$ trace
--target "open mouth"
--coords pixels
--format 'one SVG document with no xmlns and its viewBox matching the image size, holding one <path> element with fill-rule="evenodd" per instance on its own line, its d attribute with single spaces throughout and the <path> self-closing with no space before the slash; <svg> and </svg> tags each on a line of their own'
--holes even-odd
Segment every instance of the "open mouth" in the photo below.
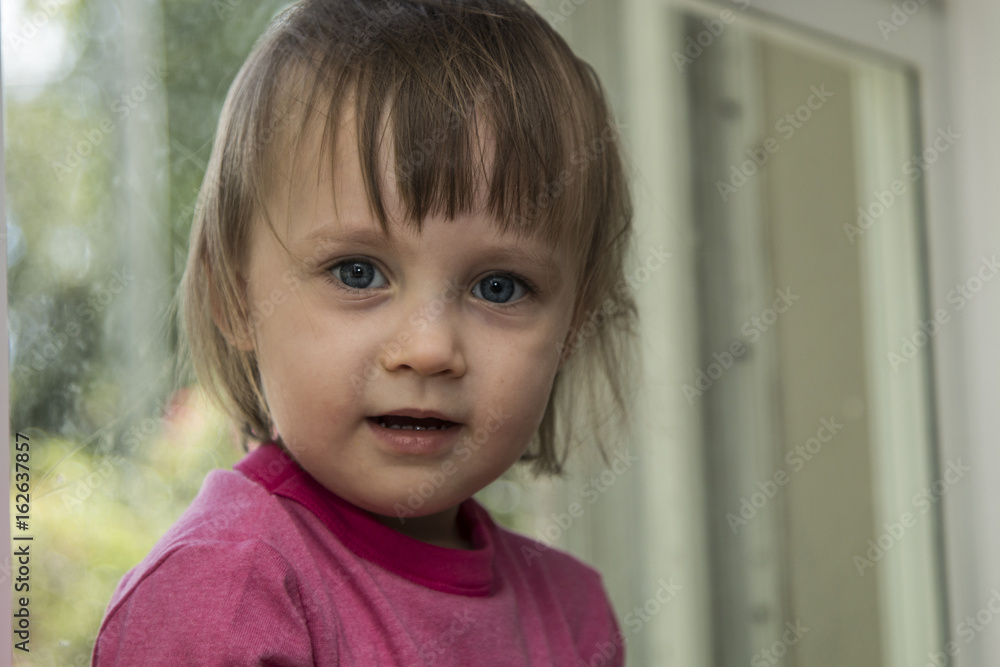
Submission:
<svg viewBox="0 0 1000 667">
<path fill-rule="evenodd" d="M 384 415 L 367 418 L 382 427 L 397 430 L 413 430 L 417 431 L 434 430 L 444 430 L 460 425 L 454 422 L 433 418 L 418 418 L 396 415 Z"/>
</svg>

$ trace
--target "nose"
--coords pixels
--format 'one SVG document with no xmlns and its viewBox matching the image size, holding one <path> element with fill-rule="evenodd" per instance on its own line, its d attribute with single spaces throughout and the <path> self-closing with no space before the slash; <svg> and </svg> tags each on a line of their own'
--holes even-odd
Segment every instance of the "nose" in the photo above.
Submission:
<svg viewBox="0 0 1000 667">
<path fill-rule="evenodd" d="M 388 343 L 382 346 L 381 364 L 387 372 L 410 370 L 421 376 L 446 376 L 461 377 L 467 370 L 459 322 L 449 306 L 438 298 L 404 310 L 400 325 Z"/>
</svg>

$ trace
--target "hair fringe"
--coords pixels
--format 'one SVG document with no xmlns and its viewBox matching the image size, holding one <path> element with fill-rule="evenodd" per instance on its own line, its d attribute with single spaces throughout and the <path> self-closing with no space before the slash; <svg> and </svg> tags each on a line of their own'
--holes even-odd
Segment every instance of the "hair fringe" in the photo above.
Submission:
<svg viewBox="0 0 1000 667">
<path fill-rule="evenodd" d="M 545 413 L 525 457 L 535 475 L 560 475 L 580 432 L 590 434 L 606 462 L 605 444 L 620 439 L 629 422 L 638 312 L 623 275 L 632 232 L 632 209 L 618 133 L 597 75 L 534 10 L 521 0 L 304 0 L 279 15 L 257 43 L 229 90 L 195 211 L 179 303 L 186 368 L 192 368 L 213 401 L 240 429 L 242 445 L 275 437 L 254 354 L 233 343 L 253 327 L 240 276 L 254 224 L 275 230 L 263 200 L 272 183 L 271 168 L 283 148 L 296 150 L 311 119 L 325 117 L 322 141 L 332 159 L 344 105 L 353 102 L 363 177 L 374 216 L 389 231 L 381 178 L 384 147 L 391 148 L 392 171 L 410 223 L 418 227 L 429 214 L 452 218 L 473 210 L 481 193 L 502 231 L 535 235 L 568 246 L 585 261 L 580 273 L 565 363 L 556 376 Z M 491 139 L 490 156 L 482 143 L 483 133 Z"/>
</svg>

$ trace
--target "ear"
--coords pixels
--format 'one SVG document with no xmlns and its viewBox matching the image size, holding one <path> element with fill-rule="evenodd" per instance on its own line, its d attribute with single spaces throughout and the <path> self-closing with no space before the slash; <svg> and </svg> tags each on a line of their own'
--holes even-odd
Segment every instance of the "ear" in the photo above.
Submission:
<svg viewBox="0 0 1000 667">
<path fill-rule="evenodd" d="M 249 352 L 254 350 L 254 342 L 249 322 L 238 315 L 234 318 L 229 317 L 221 301 L 221 297 L 212 278 L 211 264 L 204 262 L 205 271 L 208 282 L 209 296 L 213 320 L 216 326 L 230 345 L 240 350 Z M 248 283 L 238 271 L 236 277 L 239 285 L 240 310 L 245 312 L 243 298 L 247 295 Z"/>
</svg>

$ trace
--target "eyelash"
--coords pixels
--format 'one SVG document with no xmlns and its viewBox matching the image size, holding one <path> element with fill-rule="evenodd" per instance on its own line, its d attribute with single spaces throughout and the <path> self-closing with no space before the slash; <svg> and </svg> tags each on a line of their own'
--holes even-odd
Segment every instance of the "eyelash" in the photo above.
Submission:
<svg viewBox="0 0 1000 667">
<path fill-rule="evenodd" d="M 335 274 L 335 270 L 346 264 L 357 263 L 365 263 L 370 264 L 384 274 L 375 261 L 367 257 L 359 256 L 339 260 L 325 269 L 324 274 L 325 280 L 341 290 L 350 294 L 359 295 L 373 290 L 369 288 L 353 288 L 344 284 Z M 510 278 L 520 283 L 524 289 L 526 295 L 514 302 L 504 303 L 492 302 L 482 299 L 493 306 L 504 308 L 511 308 L 521 305 L 525 300 L 538 294 L 538 288 L 528 279 L 516 273 L 505 271 L 499 271 L 487 274 L 473 285 L 477 285 L 489 277 L 500 276 Z"/>
<path fill-rule="evenodd" d="M 489 278 L 496 276 L 506 277 L 520 283 L 526 293 L 521 298 L 511 302 L 503 303 L 492 302 L 485 299 L 479 299 L 495 307 L 506 309 L 513 309 L 524 305 L 524 303 L 538 294 L 538 290 L 532 282 L 516 273 L 502 271 L 487 274 L 473 285 L 478 285 L 483 281 Z"/>
<path fill-rule="evenodd" d="M 354 288 L 344 284 L 337 276 L 336 270 L 343 265 L 355 263 L 361 263 L 370 264 L 384 275 L 384 271 L 378 267 L 377 263 L 369 258 L 359 256 L 342 259 L 324 269 L 324 276 L 325 280 L 344 292 L 359 295 L 373 290 L 370 288 Z"/>
</svg>

